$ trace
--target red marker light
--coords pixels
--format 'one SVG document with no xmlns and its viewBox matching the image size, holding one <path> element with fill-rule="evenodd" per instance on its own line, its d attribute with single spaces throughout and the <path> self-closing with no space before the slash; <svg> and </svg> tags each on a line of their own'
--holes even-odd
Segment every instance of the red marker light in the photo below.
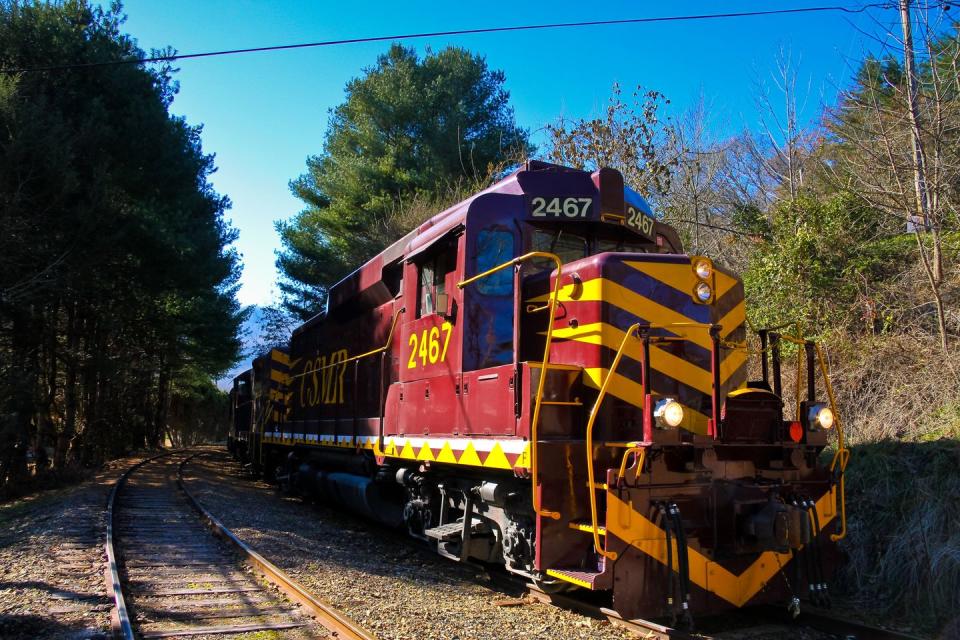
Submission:
<svg viewBox="0 0 960 640">
<path fill-rule="evenodd" d="M 803 435 L 803 429 L 801 423 L 797 421 L 790 422 L 789 435 L 792 441 L 799 443 L 802 441 Z"/>
</svg>

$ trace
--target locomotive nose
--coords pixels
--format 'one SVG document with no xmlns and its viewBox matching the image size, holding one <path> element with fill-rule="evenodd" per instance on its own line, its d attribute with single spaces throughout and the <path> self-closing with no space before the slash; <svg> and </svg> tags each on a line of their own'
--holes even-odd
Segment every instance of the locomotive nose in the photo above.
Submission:
<svg viewBox="0 0 960 640">
<path fill-rule="evenodd" d="M 719 326 L 720 348 L 719 370 L 721 403 L 726 393 L 741 386 L 746 379 L 746 352 L 731 346 L 745 339 L 745 307 L 742 281 L 704 257 L 664 254 L 604 253 L 565 266 L 561 301 L 565 307 L 555 323 L 554 336 L 578 346 L 557 344 L 558 361 L 584 366 L 586 385 L 598 388 L 610 367 L 627 329 L 637 323 L 650 327 L 651 392 L 656 396 L 677 401 L 683 408 L 683 421 L 679 426 L 696 433 L 707 434 L 714 392 L 712 326 Z M 628 344 L 609 392 L 618 399 L 642 409 L 641 370 L 644 355 L 639 344 Z"/>
</svg>

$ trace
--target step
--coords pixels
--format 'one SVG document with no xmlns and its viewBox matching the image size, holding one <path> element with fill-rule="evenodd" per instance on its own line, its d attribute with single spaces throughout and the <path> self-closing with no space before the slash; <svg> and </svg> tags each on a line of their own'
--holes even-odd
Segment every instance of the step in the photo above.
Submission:
<svg viewBox="0 0 960 640">
<path fill-rule="evenodd" d="M 588 533 L 593 533 L 593 528 L 591 522 L 577 521 L 572 521 L 568 523 L 569 528 L 572 529 Z M 598 533 L 601 537 L 606 535 L 606 527 L 602 525 L 598 525 Z"/>
<path fill-rule="evenodd" d="M 607 574 L 602 571 L 589 571 L 577 568 L 561 568 L 559 569 L 548 569 L 546 572 L 548 576 L 556 578 L 589 590 L 602 590 L 610 588 L 612 582 L 611 578 L 612 574 Z"/>
<path fill-rule="evenodd" d="M 425 530 L 424 533 L 427 537 L 435 539 L 439 541 L 453 541 L 462 538 L 463 528 L 463 520 L 451 523 Z M 473 519 L 471 523 L 471 534 L 482 533 L 484 523 L 478 519 Z"/>
</svg>

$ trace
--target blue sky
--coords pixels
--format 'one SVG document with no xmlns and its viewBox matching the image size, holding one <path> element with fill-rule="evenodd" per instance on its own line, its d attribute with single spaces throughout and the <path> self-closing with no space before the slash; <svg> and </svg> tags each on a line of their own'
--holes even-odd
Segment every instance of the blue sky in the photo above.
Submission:
<svg viewBox="0 0 960 640">
<path fill-rule="evenodd" d="M 865 33 L 883 35 L 881 23 L 895 19 L 894 12 L 874 10 L 866 14 L 822 13 L 435 38 L 407 41 L 421 52 L 456 44 L 486 55 L 489 66 L 504 71 L 518 123 L 532 131 L 535 143 L 542 140 L 541 128 L 559 116 L 582 117 L 596 115 L 604 106 L 615 80 L 628 89 L 638 83 L 666 94 L 676 114 L 703 95 L 712 112 L 711 121 L 725 133 L 757 126 L 756 89 L 758 82 L 770 82 L 778 51 L 788 49 L 799 64 L 799 84 L 809 93 L 803 118 L 815 118 L 824 103 L 832 103 L 858 59 L 879 45 Z M 245 264 L 239 298 L 245 304 L 268 304 L 275 288 L 274 252 L 280 247 L 273 221 L 293 217 L 302 206 L 288 191 L 288 182 L 304 171 L 306 156 L 321 152 L 329 109 L 342 102 L 345 82 L 361 74 L 390 44 L 374 43 L 180 61 L 180 90 L 172 109 L 193 124 L 202 124 L 204 151 L 216 154 L 215 188 L 234 202 L 228 216 L 241 235 L 236 244 Z M 581 2 L 491 3 L 367 2 L 363 3 L 230 0 L 127 0 L 125 28 L 146 51 L 170 45 L 182 53 L 345 38 L 510 25 L 746 11 L 831 4 L 799 0 L 795 2 Z M 836 0 L 837 5 L 860 6 L 847 0 Z"/>
</svg>

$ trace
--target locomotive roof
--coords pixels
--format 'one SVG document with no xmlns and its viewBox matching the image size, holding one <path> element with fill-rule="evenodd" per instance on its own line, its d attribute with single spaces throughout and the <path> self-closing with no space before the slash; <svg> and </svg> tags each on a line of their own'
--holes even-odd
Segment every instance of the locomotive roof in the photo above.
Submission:
<svg viewBox="0 0 960 640">
<path fill-rule="evenodd" d="M 590 172 L 555 164 L 530 159 L 502 180 L 433 216 L 390 245 L 353 272 L 329 288 L 327 302 L 327 313 L 383 280 L 383 269 L 415 254 L 452 230 L 464 223 L 471 203 L 483 195 L 494 193 L 512 195 L 522 195 L 525 191 L 521 183 L 523 175 L 530 172 L 544 172 L 578 174 L 592 180 Z M 626 188 L 633 200 L 652 217 L 653 213 L 644 199 L 631 189 Z M 294 330 L 294 335 L 307 329 L 327 314 L 321 312 Z M 614 173 L 610 170 L 602 171 Z"/>
</svg>

